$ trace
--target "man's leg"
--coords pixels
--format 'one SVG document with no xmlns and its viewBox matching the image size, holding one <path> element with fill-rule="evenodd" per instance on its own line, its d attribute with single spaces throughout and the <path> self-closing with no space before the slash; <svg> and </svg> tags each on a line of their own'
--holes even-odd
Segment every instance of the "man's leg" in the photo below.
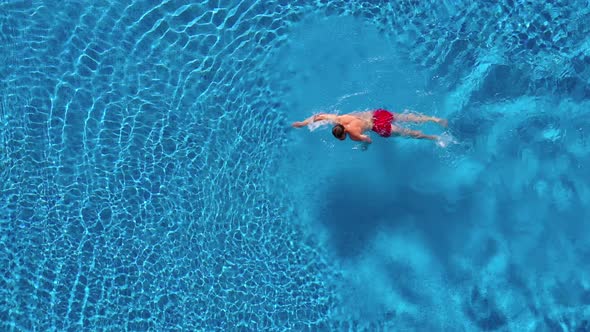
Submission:
<svg viewBox="0 0 590 332">
<path fill-rule="evenodd" d="M 444 127 L 448 126 L 447 125 L 447 120 L 429 116 L 425 116 L 409 113 L 403 113 L 401 114 L 396 114 L 395 117 L 395 121 L 404 122 L 424 123 L 425 122 L 434 122 Z"/>
<path fill-rule="evenodd" d="M 403 128 L 395 125 L 391 125 L 392 131 L 392 135 L 400 136 L 405 137 L 411 137 L 417 139 L 426 139 L 436 141 L 439 139 L 439 136 L 433 135 L 427 135 L 417 130 L 412 130 L 407 128 Z"/>
</svg>

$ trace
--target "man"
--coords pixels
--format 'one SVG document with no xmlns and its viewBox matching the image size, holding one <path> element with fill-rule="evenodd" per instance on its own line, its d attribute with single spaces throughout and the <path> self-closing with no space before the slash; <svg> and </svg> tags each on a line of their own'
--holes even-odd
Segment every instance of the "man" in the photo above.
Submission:
<svg viewBox="0 0 590 332">
<path fill-rule="evenodd" d="M 332 130 L 332 134 L 339 140 L 345 140 L 347 133 L 351 140 L 363 142 L 369 144 L 373 141 L 364 132 L 370 129 L 383 137 L 398 136 L 412 137 L 418 139 L 426 139 L 436 141 L 440 141 L 440 136 L 432 135 L 427 135 L 419 131 L 400 127 L 396 123 L 410 122 L 417 123 L 434 122 L 443 127 L 447 127 L 447 120 L 434 117 L 411 114 L 395 114 L 383 109 L 379 109 L 372 111 L 358 112 L 341 115 L 323 113 L 315 115 L 303 121 L 294 123 L 291 125 L 297 129 L 318 121 L 328 121 L 335 124 Z"/>
</svg>

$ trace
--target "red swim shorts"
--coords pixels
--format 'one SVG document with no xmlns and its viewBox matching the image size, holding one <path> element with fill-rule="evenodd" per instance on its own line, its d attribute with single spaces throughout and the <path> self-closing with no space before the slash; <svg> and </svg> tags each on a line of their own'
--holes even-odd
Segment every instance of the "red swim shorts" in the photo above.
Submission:
<svg viewBox="0 0 590 332">
<path fill-rule="evenodd" d="M 391 124 L 394 120 L 394 115 L 390 112 L 386 110 L 382 109 L 378 109 L 373 112 L 373 125 L 372 130 L 377 133 L 383 137 L 387 137 L 391 136 Z"/>
</svg>

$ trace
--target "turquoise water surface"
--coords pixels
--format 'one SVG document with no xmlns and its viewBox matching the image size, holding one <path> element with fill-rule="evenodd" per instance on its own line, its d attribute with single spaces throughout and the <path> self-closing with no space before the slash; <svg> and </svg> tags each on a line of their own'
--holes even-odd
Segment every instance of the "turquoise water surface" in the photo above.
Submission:
<svg viewBox="0 0 590 332">
<path fill-rule="evenodd" d="M 590 192 L 588 181 L 590 114 L 590 3 L 586 1 L 325 1 L 84 1 L 16 0 L 0 4 L 0 331 L 14 331 L 590 331 Z M 328 129 L 293 129 L 289 124 L 318 112 L 348 112 L 377 108 L 400 112 L 405 109 L 450 119 L 447 132 L 457 140 L 444 150 L 431 142 L 372 136 L 373 143 L 366 152 L 350 141 L 335 141 Z M 441 134 L 440 128 L 428 124 L 421 127 L 424 132 Z"/>
</svg>

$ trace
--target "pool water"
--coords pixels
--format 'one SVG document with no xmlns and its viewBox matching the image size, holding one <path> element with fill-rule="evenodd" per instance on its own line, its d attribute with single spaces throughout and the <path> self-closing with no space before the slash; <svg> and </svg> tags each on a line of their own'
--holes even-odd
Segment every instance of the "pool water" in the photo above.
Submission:
<svg viewBox="0 0 590 332">
<path fill-rule="evenodd" d="M 0 244 L 0 331 L 113 330 L 152 331 L 474 331 L 590 331 L 590 220 L 588 180 L 590 108 L 590 10 L 587 1 L 550 2 L 534 1 L 249 1 L 66 1 L 17 0 L 0 3 Z M 354 142 L 334 140 L 328 128 L 294 129 L 290 124 L 318 112 L 343 113 L 377 108 L 400 112 L 406 109 L 450 119 L 446 133 L 457 141 L 444 149 L 426 141 L 373 137 L 373 144 L 364 152 Z M 419 127 L 428 133 L 442 134 L 441 128 L 428 124 Z"/>
</svg>

